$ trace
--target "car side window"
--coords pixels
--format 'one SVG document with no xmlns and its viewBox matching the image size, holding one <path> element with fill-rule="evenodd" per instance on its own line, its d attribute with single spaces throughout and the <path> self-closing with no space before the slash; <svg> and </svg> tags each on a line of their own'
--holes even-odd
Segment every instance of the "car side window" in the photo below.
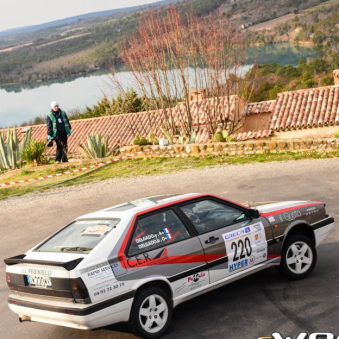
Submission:
<svg viewBox="0 0 339 339">
<path fill-rule="evenodd" d="M 190 235 L 186 228 L 175 213 L 171 210 L 167 210 L 156 214 L 154 214 L 138 220 L 134 233 L 132 234 L 132 238 L 128 252 L 129 257 L 146 251 L 150 251 L 179 241 L 190 237 Z"/>
<path fill-rule="evenodd" d="M 244 212 L 240 210 L 217 202 L 210 200 L 203 200 L 191 204 L 180 207 L 180 208 L 187 217 L 193 224 L 199 234 L 203 234 L 241 221 L 247 219 L 247 218 Z"/>
</svg>

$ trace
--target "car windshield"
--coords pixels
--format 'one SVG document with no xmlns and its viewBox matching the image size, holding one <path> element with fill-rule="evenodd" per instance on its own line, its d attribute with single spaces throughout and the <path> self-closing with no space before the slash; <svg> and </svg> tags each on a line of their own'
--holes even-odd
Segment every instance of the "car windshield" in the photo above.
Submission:
<svg viewBox="0 0 339 339">
<path fill-rule="evenodd" d="M 57 233 L 36 249 L 38 251 L 43 252 L 47 252 L 88 253 L 110 232 L 112 231 L 119 222 L 119 219 L 112 219 L 110 220 L 87 220 L 75 221 Z"/>
</svg>

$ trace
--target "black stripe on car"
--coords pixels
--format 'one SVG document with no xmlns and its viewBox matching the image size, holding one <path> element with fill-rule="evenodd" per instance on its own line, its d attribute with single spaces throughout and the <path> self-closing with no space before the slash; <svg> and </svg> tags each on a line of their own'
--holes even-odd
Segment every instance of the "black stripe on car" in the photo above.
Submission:
<svg viewBox="0 0 339 339">
<path fill-rule="evenodd" d="M 131 291 L 126 293 L 125 293 L 109 300 L 105 301 L 99 303 L 82 309 L 53 306 L 31 302 L 19 300 L 15 299 L 11 297 L 8 298 L 8 303 L 18 306 L 36 309 L 72 315 L 81 316 L 85 316 L 99 311 L 125 301 L 134 297 L 137 291 Z"/>
<path fill-rule="evenodd" d="M 314 231 L 315 230 L 316 230 L 322 227 L 324 227 L 333 223 L 334 223 L 334 219 L 333 217 L 329 217 L 327 218 L 322 220 L 318 222 L 311 224 L 311 225 Z"/>
<path fill-rule="evenodd" d="M 229 262 L 228 261 L 228 257 L 226 256 L 224 257 L 211 262 L 205 264 L 186 271 L 182 273 L 170 277 L 167 279 L 171 282 L 174 282 L 179 280 L 181 279 L 208 269 L 212 268 L 221 264 Z"/>
</svg>

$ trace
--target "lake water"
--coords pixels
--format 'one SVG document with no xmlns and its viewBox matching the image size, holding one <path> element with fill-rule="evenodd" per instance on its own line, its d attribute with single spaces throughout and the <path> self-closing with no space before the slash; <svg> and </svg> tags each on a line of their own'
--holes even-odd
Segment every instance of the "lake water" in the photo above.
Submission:
<svg viewBox="0 0 339 339">
<path fill-rule="evenodd" d="M 47 82 L 24 85 L 6 86 L 0 86 L 0 127 L 6 127 L 15 124 L 19 125 L 23 122 L 38 116 L 46 116 L 50 109 L 50 102 L 55 100 L 59 102 L 61 108 L 67 112 L 72 109 L 82 109 L 86 106 L 92 106 L 103 97 L 103 91 L 110 91 L 107 87 L 107 76 L 103 71 L 89 76 L 73 78 L 67 78 L 51 82 Z M 300 59 L 311 59 L 316 58 L 316 53 L 312 48 L 306 47 L 300 47 L 287 43 L 256 47 L 252 47 L 249 51 L 247 64 L 242 71 L 247 71 L 256 60 L 261 64 L 274 62 L 285 65 L 289 64 L 296 65 Z M 126 72 L 120 74 L 125 80 L 125 85 L 132 87 L 130 74 Z"/>
</svg>

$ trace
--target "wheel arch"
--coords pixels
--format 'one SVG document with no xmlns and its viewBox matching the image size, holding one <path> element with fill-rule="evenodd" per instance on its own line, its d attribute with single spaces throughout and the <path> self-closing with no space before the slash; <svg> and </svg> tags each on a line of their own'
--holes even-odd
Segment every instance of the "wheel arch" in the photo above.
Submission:
<svg viewBox="0 0 339 339">
<path fill-rule="evenodd" d="M 307 222 L 303 221 L 295 221 L 289 225 L 285 232 L 285 238 L 284 236 L 283 246 L 288 238 L 295 234 L 302 235 L 307 237 L 312 241 L 314 245 L 316 245 L 316 241 L 315 234 L 313 229 Z"/>
<path fill-rule="evenodd" d="M 146 281 L 141 281 L 132 288 L 135 290 L 136 294 L 142 290 L 151 287 L 159 287 L 163 289 L 168 292 L 169 296 L 172 301 L 172 304 L 174 308 L 173 301 L 173 293 L 172 289 L 168 280 L 163 277 L 155 277 L 152 279 L 150 279 Z M 134 299 L 130 312 L 132 312 L 133 306 L 135 302 L 135 296 Z"/>
<path fill-rule="evenodd" d="M 160 276 L 156 276 L 148 279 L 143 280 L 139 280 L 133 287 L 133 291 L 134 290 L 136 294 L 142 290 L 151 287 L 159 287 L 163 289 L 168 293 L 169 297 L 173 300 L 173 291 L 169 281 L 164 277 Z"/>
</svg>

